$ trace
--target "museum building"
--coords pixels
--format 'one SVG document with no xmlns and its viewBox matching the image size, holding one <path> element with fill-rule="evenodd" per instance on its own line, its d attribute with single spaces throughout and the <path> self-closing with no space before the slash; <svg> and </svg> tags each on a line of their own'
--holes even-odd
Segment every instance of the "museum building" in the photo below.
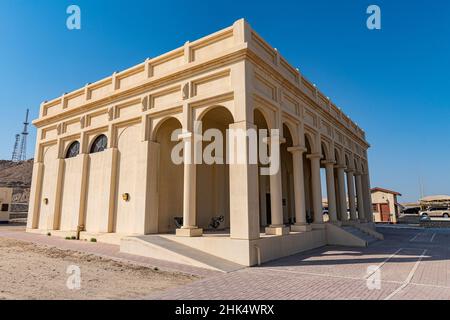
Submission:
<svg viewBox="0 0 450 320">
<path fill-rule="evenodd" d="M 361 234 L 377 238 L 382 237 L 374 230 L 367 153 L 369 146 L 364 132 L 327 97 L 252 29 L 243 18 L 229 27 L 135 66 L 41 104 L 39 118 L 32 123 L 38 128 L 27 231 L 64 237 L 71 236 L 119 244 L 124 252 L 214 268 L 208 262 L 216 258 L 246 267 L 298 252 L 330 244 L 357 246 L 366 246 L 368 242 Z M 280 170 L 270 176 L 260 175 L 261 164 L 224 163 L 204 164 L 186 163 L 177 164 L 172 161 L 172 149 L 181 142 L 193 146 L 193 138 L 212 128 L 224 133 L 229 129 L 279 129 L 279 145 L 268 143 L 269 152 L 279 152 Z M 328 215 L 325 223 L 322 203 L 323 195 L 328 201 Z M 196 132 L 195 121 L 202 121 L 202 132 Z M 182 133 L 174 140 L 171 134 L 178 129 Z M 253 148 L 247 138 L 244 142 L 246 150 Z M 208 143 L 204 142 L 197 148 L 206 148 Z"/>
</svg>

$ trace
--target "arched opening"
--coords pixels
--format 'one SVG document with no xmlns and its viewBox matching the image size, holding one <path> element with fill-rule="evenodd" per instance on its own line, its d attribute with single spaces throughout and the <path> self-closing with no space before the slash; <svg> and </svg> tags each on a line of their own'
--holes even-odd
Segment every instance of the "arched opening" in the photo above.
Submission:
<svg viewBox="0 0 450 320">
<path fill-rule="evenodd" d="M 73 158 L 79 155 L 80 147 L 80 143 L 77 141 L 75 141 L 71 143 L 67 150 L 65 157 L 66 159 Z"/>
<path fill-rule="evenodd" d="M 312 178 L 311 163 L 307 156 L 313 153 L 312 150 L 312 146 L 313 146 L 311 138 L 307 133 L 305 136 L 305 145 L 306 151 L 303 155 L 304 181 L 305 199 L 306 219 L 308 223 L 313 223 L 314 221 L 313 199 L 312 186 Z"/>
<path fill-rule="evenodd" d="M 230 198 L 229 175 L 229 166 L 226 159 L 227 137 L 226 132 L 230 124 L 234 123 L 233 117 L 229 110 L 224 107 L 219 106 L 211 109 L 204 114 L 201 118 L 203 139 L 202 148 L 203 159 L 202 164 L 196 164 L 196 202 L 197 224 L 199 228 L 203 228 L 206 232 L 228 230 L 230 227 Z"/>
<path fill-rule="evenodd" d="M 326 169 L 325 165 L 321 162 L 320 169 L 320 176 L 321 186 L 322 196 L 323 218 L 324 222 L 326 222 L 330 221 L 329 209 L 329 205 L 330 201 L 328 191 L 328 182 L 326 176 Z M 330 160 L 327 146 L 322 140 L 321 145 L 321 149 L 322 159 L 325 160 Z"/>
<path fill-rule="evenodd" d="M 351 219 L 351 206 L 350 202 L 351 200 L 349 188 L 349 181 L 350 181 L 349 177 L 350 175 L 348 171 L 347 171 L 345 175 L 345 187 L 346 195 L 347 207 L 347 211 L 348 219 Z M 347 170 L 351 169 L 352 167 L 350 160 L 347 154 L 347 152 L 344 156 L 345 163 Z M 354 187 L 354 182 L 353 185 Z"/>
<path fill-rule="evenodd" d="M 293 162 L 293 157 L 292 153 L 287 150 L 293 146 L 293 139 L 290 131 L 287 125 L 283 124 L 283 134 L 286 141 L 285 143 L 281 144 L 280 148 L 281 164 L 282 190 L 283 219 L 285 224 L 295 224 L 295 202 L 294 185 Z"/>
<path fill-rule="evenodd" d="M 101 152 L 107 149 L 108 140 L 106 136 L 102 134 L 97 137 L 96 138 L 92 144 L 90 149 L 90 153 L 96 153 Z"/>
<path fill-rule="evenodd" d="M 269 226 L 271 223 L 271 209 L 270 186 L 270 176 L 258 174 L 259 201 L 260 221 L 260 226 L 263 227 Z M 254 111 L 254 124 L 256 127 L 258 133 L 261 129 L 262 130 L 269 130 L 267 122 L 263 114 L 260 110 L 256 109 Z M 268 144 L 262 144 L 259 140 L 260 138 L 258 134 L 258 155 L 260 152 L 259 148 L 263 147 L 267 149 L 262 151 L 268 156 Z M 261 172 L 261 167 L 267 167 L 267 165 L 261 163 L 260 160 L 261 160 L 258 156 L 258 173 Z"/>
<path fill-rule="evenodd" d="M 359 167 L 358 163 L 356 159 L 354 159 L 354 167 L 355 173 L 353 177 L 354 181 L 355 190 L 355 194 L 356 212 L 358 219 L 361 219 L 364 213 L 359 211 L 361 207 L 360 198 L 361 195 L 359 194 L 362 190 L 359 189 L 358 181 L 358 177 L 356 173 L 359 173 Z"/>
<path fill-rule="evenodd" d="M 336 202 L 337 212 L 336 212 L 338 220 L 343 221 L 343 215 L 346 214 L 346 210 L 344 211 L 343 209 L 345 204 L 341 204 L 341 198 L 340 194 L 341 194 L 340 190 L 341 188 L 345 188 L 345 185 L 343 186 L 340 185 L 339 177 L 339 173 L 337 168 L 335 168 L 334 171 L 334 184 L 335 188 Z M 341 163 L 340 159 L 341 159 L 339 150 L 335 148 L 334 151 L 334 160 L 336 165 L 341 165 Z"/>
<path fill-rule="evenodd" d="M 171 156 L 173 149 L 180 141 L 171 141 L 172 134 L 175 130 L 183 128 L 180 123 L 176 118 L 169 118 L 162 123 L 157 130 L 156 135 L 156 140 L 159 145 L 159 156 L 158 179 L 157 191 L 158 195 L 158 233 L 167 233 L 174 232 L 177 227 L 175 223 L 175 218 L 182 218 L 183 214 L 184 168 L 183 164 L 175 164 Z"/>
</svg>

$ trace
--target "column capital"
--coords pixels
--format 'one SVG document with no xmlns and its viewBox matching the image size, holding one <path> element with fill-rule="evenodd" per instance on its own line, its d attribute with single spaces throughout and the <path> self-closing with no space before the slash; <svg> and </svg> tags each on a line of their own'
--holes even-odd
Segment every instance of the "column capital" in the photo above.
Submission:
<svg viewBox="0 0 450 320">
<path fill-rule="evenodd" d="M 337 169 L 346 169 L 347 168 L 346 165 L 342 164 L 336 164 L 334 167 Z"/>
<path fill-rule="evenodd" d="M 361 176 L 363 173 L 359 171 L 354 171 L 354 175 L 357 176 Z"/>
<path fill-rule="evenodd" d="M 179 141 L 184 140 L 184 141 L 193 139 L 194 138 L 201 140 L 202 139 L 202 135 L 196 133 L 188 132 L 184 132 L 178 135 L 178 139 Z"/>
<path fill-rule="evenodd" d="M 354 174 L 355 170 L 352 168 L 347 168 L 345 171 L 348 173 Z"/>
<path fill-rule="evenodd" d="M 269 146 L 272 142 L 272 138 L 270 136 L 268 137 L 263 138 L 263 142 L 268 144 Z M 286 143 L 286 139 L 285 138 L 279 137 L 279 143 L 282 144 Z"/>
<path fill-rule="evenodd" d="M 239 121 L 229 124 L 229 128 L 244 128 L 248 129 L 252 128 L 256 129 L 258 127 L 253 123 L 249 122 L 245 120 L 241 121 Z"/>
<path fill-rule="evenodd" d="M 287 151 L 293 153 L 300 152 L 302 154 L 308 150 L 305 147 L 301 146 L 293 146 L 295 147 L 291 147 L 287 148 Z"/>
<path fill-rule="evenodd" d="M 324 160 L 320 162 L 323 164 L 326 165 L 334 165 L 336 162 L 333 160 Z"/>
<path fill-rule="evenodd" d="M 305 157 L 308 159 L 319 159 L 319 161 L 322 157 L 322 154 L 320 153 L 311 153 L 313 154 L 309 154 Z"/>
</svg>

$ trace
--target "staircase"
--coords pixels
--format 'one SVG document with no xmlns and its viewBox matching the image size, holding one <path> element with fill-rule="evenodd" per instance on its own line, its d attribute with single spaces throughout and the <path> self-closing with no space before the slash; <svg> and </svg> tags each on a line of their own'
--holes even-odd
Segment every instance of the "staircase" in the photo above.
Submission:
<svg viewBox="0 0 450 320">
<path fill-rule="evenodd" d="M 342 226 L 341 228 L 347 232 L 365 241 L 366 241 L 367 246 L 377 241 L 378 241 L 378 239 L 371 235 L 367 233 L 356 227 L 352 226 Z"/>
</svg>

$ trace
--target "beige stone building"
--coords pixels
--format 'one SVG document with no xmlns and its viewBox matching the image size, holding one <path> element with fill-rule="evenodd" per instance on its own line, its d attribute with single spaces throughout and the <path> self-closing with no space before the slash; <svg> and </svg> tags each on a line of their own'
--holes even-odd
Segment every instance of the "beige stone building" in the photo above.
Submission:
<svg viewBox="0 0 450 320">
<path fill-rule="evenodd" d="M 42 104 L 39 118 L 33 122 L 38 132 L 28 224 L 28 231 L 64 236 L 80 233 L 80 238 L 120 243 L 122 251 L 195 264 L 195 258 L 183 257 L 183 252 L 172 252 L 167 244 L 184 246 L 243 265 L 252 265 L 304 250 L 330 244 L 366 245 L 341 224 L 347 224 L 376 236 L 369 222 L 373 220 L 367 155 L 368 143 L 362 130 L 243 20 L 239 20 L 229 27 L 133 67 Z M 204 130 L 214 128 L 223 132 L 227 129 L 279 129 L 281 138 L 279 146 L 270 145 L 271 152 L 280 152 L 282 169 L 269 176 L 259 175 L 259 164 L 175 164 L 171 159 L 171 153 L 178 141 L 170 140 L 174 129 L 182 129 L 178 139 L 188 145 L 200 132 L 196 132 L 193 121 L 202 121 Z M 323 223 L 321 182 L 320 175 L 322 167 L 326 172 L 329 223 Z M 225 217 L 218 230 L 210 230 L 211 219 L 221 216 Z M 245 151 L 254 147 L 244 140 Z M 177 230 L 177 222 L 182 221 L 182 227 Z M 197 148 L 207 148 L 204 143 Z"/>
<path fill-rule="evenodd" d="M 386 189 L 376 187 L 376 188 L 371 189 L 371 195 L 373 207 L 374 222 L 384 222 L 397 224 L 398 218 L 400 211 L 400 205 L 398 201 L 397 197 L 402 195 L 398 192 Z"/>
<path fill-rule="evenodd" d="M 4 187 L 0 187 L 0 223 L 8 222 L 10 218 L 11 202 L 12 204 L 13 189 L 11 188 Z"/>
</svg>

